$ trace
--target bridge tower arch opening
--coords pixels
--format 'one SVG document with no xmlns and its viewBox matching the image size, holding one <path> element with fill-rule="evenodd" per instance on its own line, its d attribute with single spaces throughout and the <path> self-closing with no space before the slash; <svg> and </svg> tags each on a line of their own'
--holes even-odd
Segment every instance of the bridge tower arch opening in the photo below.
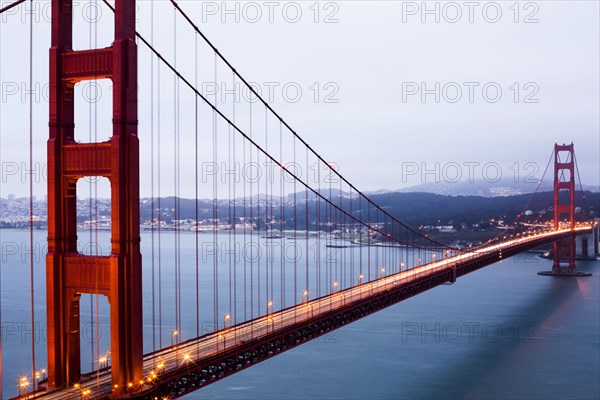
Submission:
<svg viewBox="0 0 600 400">
<path fill-rule="evenodd" d="M 139 143 L 137 133 L 137 49 L 135 41 L 136 0 L 115 0 L 114 40 L 111 47 L 78 51 L 73 51 L 73 0 L 51 0 L 50 99 L 48 154 L 48 243 L 47 266 L 48 381 L 49 387 L 66 387 L 78 382 L 81 374 L 80 323 L 80 298 L 82 294 L 101 294 L 107 296 L 110 306 L 112 377 L 115 395 L 125 391 L 129 382 L 138 382 L 143 376 L 142 294 L 139 213 Z M 110 183 L 111 205 L 111 239 L 109 255 L 84 255 L 77 251 L 77 217 L 76 213 L 77 181 L 90 176 L 106 177 Z M 74 87 L 79 82 L 103 78 L 111 79 L 113 84 L 112 135 L 106 142 L 82 143 L 76 140 L 74 127 L 75 105 Z"/>
</svg>

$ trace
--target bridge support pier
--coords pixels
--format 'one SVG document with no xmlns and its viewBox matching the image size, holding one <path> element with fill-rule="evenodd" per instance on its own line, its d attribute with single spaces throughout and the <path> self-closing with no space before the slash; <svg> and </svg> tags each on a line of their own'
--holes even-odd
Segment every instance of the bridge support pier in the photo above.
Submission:
<svg viewBox="0 0 600 400">
<path fill-rule="evenodd" d="M 560 145 L 556 143 L 554 151 L 554 229 L 568 228 L 572 230 L 575 228 L 575 170 L 574 147 L 573 143 Z M 543 271 L 538 273 L 539 275 L 550 276 L 590 276 L 592 273 L 577 271 L 575 260 L 576 252 L 576 235 L 573 233 L 570 237 L 554 243 L 553 256 L 554 254 L 554 263 L 551 271 Z"/>
<path fill-rule="evenodd" d="M 560 266 L 558 267 L 553 267 L 553 269 L 549 271 L 542 271 L 538 272 L 538 275 L 545 276 L 561 276 L 565 277 L 570 276 L 589 276 L 593 275 L 589 272 L 579 271 L 574 267 L 568 267 Z"/>
</svg>

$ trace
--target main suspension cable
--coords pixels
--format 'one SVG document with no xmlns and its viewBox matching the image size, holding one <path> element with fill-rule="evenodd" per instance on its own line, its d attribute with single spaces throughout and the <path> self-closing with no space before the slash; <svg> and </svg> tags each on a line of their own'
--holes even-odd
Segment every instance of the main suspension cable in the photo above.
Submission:
<svg viewBox="0 0 600 400">
<path fill-rule="evenodd" d="M 313 149 L 269 104 L 256 90 L 233 66 L 191 19 L 180 7 L 176 0 L 169 0 L 174 7 L 190 25 L 203 39 L 206 43 L 218 56 L 248 88 L 257 98 L 290 132 L 295 137 L 311 152 L 320 160 L 329 166 L 322 156 Z M 425 236 L 413 228 L 398 220 L 374 202 L 367 196 L 352 184 L 337 170 L 330 168 L 332 172 L 338 176 L 345 183 L 379 211 L 396 223 L 399 224 L 413 233 L 438 246 L 455 250 L 460 250 L 448 245 L 437 241 Z"/>
</svg>

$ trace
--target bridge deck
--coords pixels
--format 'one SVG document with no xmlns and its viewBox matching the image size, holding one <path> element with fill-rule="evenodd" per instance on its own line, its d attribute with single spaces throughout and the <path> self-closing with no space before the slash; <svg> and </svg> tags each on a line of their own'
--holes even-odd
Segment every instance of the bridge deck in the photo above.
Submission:
<svg viewBox="0 0 600 400">
<path fill-rule="evenodd" d="M 144 358 L 145 381 L 131 382 L 128 397 L 155 399 L 166 393 L 170 399 L 181 396 L 281 352 L 289 349 L 355 320 L 429 289 L 515 254 L 556 241 L 573 233 L 569 230 L 559 230 L 502 242 L 468 253 L 462 254 L 420 266 L 343 290 L 221 330 L 148 354 Z M 35 394 L 29 397 L 42 399 L 97 398 L 108 397 L 112 389 L 110 368 L 86 376 L 78 387 Z M 575 228 L 575 234 L 588 233 L 590 227 Z"/>
</svg>

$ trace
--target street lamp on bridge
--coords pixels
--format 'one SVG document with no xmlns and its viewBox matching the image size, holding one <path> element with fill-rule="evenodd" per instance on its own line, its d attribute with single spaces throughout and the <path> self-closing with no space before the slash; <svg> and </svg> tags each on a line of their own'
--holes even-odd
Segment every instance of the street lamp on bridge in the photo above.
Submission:
<svg viewBox="0 0 600 400">
<path fill-rule="evenodd" d="M 171 347 L 174 347 L 175 345 L 175 341 L 174 337 L 179 335 L 179 331 L 177 330 L 172 330 L 171 333 Z"/>
<path fill-rule="evenodd" d="M 174 346 L 176 351 L 175 362 L 177 366 L 178 352 L 178 347 L 175 347 L 175 336 L 178 336 L 179 338 L 179 331 L 177 330 L 172 330 L 171 333 L 171 345 L 172 349 Z"/>
<path fill-rule="evenodd" d="M 337 281 L 333 281 L 331 285 L 331 292 L 329 298 L 330 296 L 330 309 L 332 306 L 332 304 L 333 292 L 334 294 L 338 285 L 338 283 Z"/>
<path fill-rule="evenodd" d="M 273 323 L 272 319 L 269 315 L 269 310 L 272 306 L 273 308 L 273 302 L 274 301 L 270 300 L 266 303 L 266 308 L 267 328 L 267 333 L 269 329 L 269 322 Z"/>
<path fill-rule="evenodd" d="M 30 383 L 29 379 L 25 376 L 23 376 L 19 378 L 19 396 L 24 395 L 27 397 L 27 393 Z"/>
<path fill-rule="evenodd" d="M 37 387 L 39 381 L 40 381 L 46 378 L 47 376 L 47 370 L 44 368 L 40 370 L 35 372 L 35 378 L 34 387 Z"/>
</svg>

